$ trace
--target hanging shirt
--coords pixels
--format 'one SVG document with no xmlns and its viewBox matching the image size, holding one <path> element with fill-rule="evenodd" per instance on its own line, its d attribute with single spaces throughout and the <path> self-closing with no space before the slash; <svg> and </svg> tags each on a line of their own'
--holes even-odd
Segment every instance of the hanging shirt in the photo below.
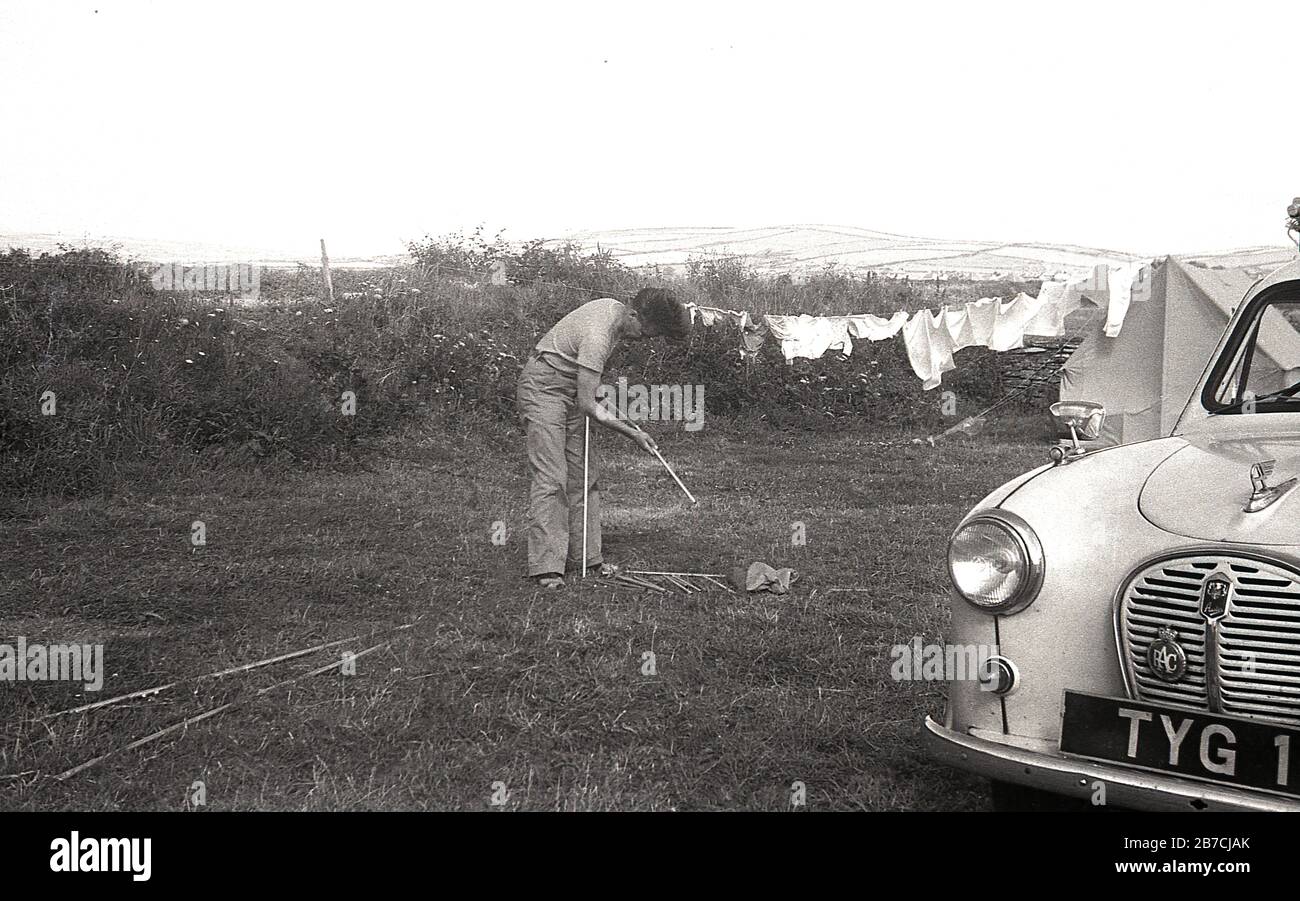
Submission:
<svg viewBox="0 0 1300 901">
<path fill-rule="evenodd" d="M 692 324 L 698 324 L 704 327 L 729 324 L 737 326 L 741 332 L 742 349 L 741 353 L 742 357 L 756 353 L 765 339 L 767 331 L 761 320 L 755 320 L 748 311 L 740 311 L 700 306 L 689 303 L 687 305 L 691 312 Z"/>
<path fill-rule="evenodd" d="M 897 311 L 888 319 L 869 314 L 833 318 L 845 320 L 848 335 L 854 338 L 876 341 L 890 339 L 899 332 L 908 318 L 907 311 Z"/>
<path fill-rule="evenodd" d="M 987 346 L 993 350 L 1001 352 L 1023 347 L 1026 326 L 1039 312 L 1043 304 L 1041 299 L 1022 292 L 1016 298 L 999 306 L 998 313 L 992 335 Z"/>
<path fill-rule="evenodd" d="M 948 308 L 943 311 L 944 323 L 952 339 L 954 351 L 973 346 L 988 346 L 997 320 L 1000 300 L 993 298 L 985 298 L 954 308 Z"/>
<path fill-rule="evenodd" d="M 782 353 L 788 363 L 797 358 L 818 359 L 831 348 L 847 354 L 852 353 L 852 342 L 848 335 L 846 324 L 833 322 L 829 317 L 818 317 L 802 314 L 798 316 L 764 316 L 763 320 L 771 334 L 781 342 Z"/>
<path fill-rule="evenodd" d="M 925 309 L 914 314 L 904 325 L 902 330 L 910 364 L 918 377 L 922 379 L 924 389 L 929 390 L 940 385 L 943 373 L 954 369 L 952 338 L 946 326 L 943 312 L 934 315 Z"/>
<path fill-rule="evenodd" d="M 1042 305 L 1037 315 L 1026 324 L 1025 334 L 1040 337 L 1063 337 L 1065 329 L 1064 319 L 1081 305 L 1082 296 L 1076 292 L 1067 299 L 1067 284 L 1063 281 L 1052 280 L 1043 282 L 1038 296 L 1042 301 Z"/>
<path fill-rule="evenodd" d="M 1104 332 L 1107 337 L 1116 338 L 1120 333 L 1131 302 L 1146 300 L 1150 294 L 1150 270 L 1147 264 L 1139 261 L 1117 267 L 1109 272 L 1109 294 Z"/>
</svg>

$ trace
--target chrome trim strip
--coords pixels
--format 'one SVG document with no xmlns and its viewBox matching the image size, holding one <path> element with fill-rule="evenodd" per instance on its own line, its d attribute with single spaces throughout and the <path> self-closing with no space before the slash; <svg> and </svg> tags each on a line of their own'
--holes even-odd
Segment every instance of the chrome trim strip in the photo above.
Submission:
<svg viewBox="0 0 1300 901">
<path fill-rule="evenodd" d="M 1206 632 L 1205 657 L 1205 677 L 1208 711 L 1215 713 L 1223 713 L 1223 705 L 1220 666 L 1219 631 L 1219 618 L 1206 617 L 1205 628 Z"/>
</svg>

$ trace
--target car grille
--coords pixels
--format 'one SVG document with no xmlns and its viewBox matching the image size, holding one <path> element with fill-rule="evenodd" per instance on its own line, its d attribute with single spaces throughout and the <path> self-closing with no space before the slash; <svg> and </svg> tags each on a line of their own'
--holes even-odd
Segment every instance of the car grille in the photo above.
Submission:
<svg viewBox="0 0 1300 901">
<path fill-rule="evenodd" d="M 1178 558 L 1159 562 L 1139 571 L 1128 583 L 1121 598 L 1117 624 L 1122 658 L 1132 691 L 1138 699 L 1171 703 L 1300 725 L 1300 572 L 1272 563 L 1243 557 L 1210 555 Z M 1161 628 L 1173 629 L 1187 656 L 1186 674 L 1175 684 L 1160 680 L 1150 669 L 1146 654 Z M 1223 615 L 1212 619 L 1202 613 L 1202 587 L 1212 575 L 1222 575 L 1232 586 Z"/>
</svg>

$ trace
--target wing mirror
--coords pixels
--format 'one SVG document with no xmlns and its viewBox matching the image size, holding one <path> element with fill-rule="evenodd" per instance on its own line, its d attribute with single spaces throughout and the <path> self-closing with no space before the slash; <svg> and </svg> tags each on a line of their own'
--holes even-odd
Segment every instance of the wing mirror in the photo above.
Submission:
<svg viewBox="0 0 1300 901">
<path fill-rule="evenodd" d="M 1100 404 L 1084 401 L 1061 401 L 1051 405 L 1049 410 L 1058 426 L 1069 431 L 1073 446 L 1068 452 L 1062 447 L 1053 447 L 1051 453 L 1052 459 L 1058 463 L 1064 462 L 1070 457 L 1079 456 L 1086 453 L 1079 440 L 1095 440 L 1100 436 L 1106 415 L 1105 408 Z"/>
</svg>

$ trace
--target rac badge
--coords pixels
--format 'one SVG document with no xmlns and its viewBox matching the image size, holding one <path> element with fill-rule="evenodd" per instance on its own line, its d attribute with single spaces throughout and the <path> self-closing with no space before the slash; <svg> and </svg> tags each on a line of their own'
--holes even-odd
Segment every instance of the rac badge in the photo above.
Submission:
<svg viewBox="0 0 1300 901">
<path fill-rule="evenodd" d="M 1178 642 L 1177 632 L 1166 626 L 1159 629 L 1158 636 L 1151 644 L 1147 653 L 1147 662 L 1152 673 L 1164 682 L 1176 683 L 1182 680 L 1187 671 L 1187 656 L 1185 650 Z"/>
</svg>

